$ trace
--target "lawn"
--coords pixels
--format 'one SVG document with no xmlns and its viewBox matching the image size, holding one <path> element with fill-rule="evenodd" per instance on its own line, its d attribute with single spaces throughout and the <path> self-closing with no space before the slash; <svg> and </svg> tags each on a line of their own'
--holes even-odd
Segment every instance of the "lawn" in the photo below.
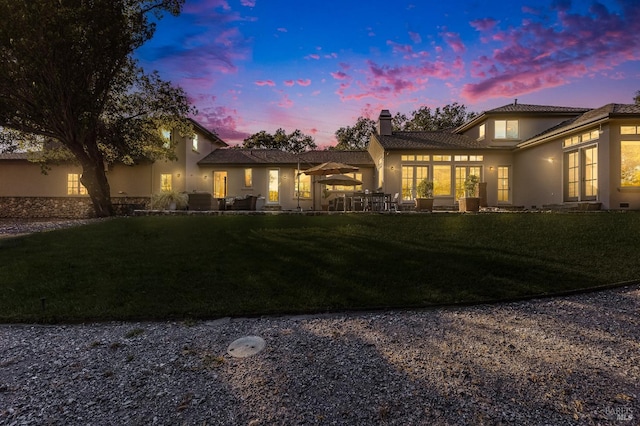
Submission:
<svg viewBox="0 0 640 426">
<path fill-rule="evenodd" d="M 182 216 L 119 218 L 80 227 L 0 240 L 0 322 L 70 322 L 102 320 L 177 319 L 213 318 L 223 316 L 320 312 L 356 309 L 421 307 L 445 304 L 491 301 L 568 291 L 639 279 L 638 240 L 640 233 L 640 213 L 598 213 L 575 214 L 521 213 L 517 214 L 345 215 L 317 216 L 282 215 L 274 216 Z"/>
</svg>

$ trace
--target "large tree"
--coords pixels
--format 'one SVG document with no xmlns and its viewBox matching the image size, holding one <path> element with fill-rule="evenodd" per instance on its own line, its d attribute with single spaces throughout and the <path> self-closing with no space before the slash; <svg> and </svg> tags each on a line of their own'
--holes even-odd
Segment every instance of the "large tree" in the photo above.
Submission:
<svg viewBox="0 0 640 426">
<path fill-rule="evenodd" d="M 417 110 L 412 112 L 411 119 L 407 119 L 404 115 L 397 115 L 394 119 L 394 126 L 397 130 L 412 131 L 433 131 L 450 129 L 458 127 L 475 117 L 476 113 L 472 112 L 468 112 L 465 105 L 455 102 L 452 104 L 448 104 L 441 108 L 437 107 L 433 111 L 428 107 L 422 107 Z"/>
<path fill-rule="evenodd" d="M 313 137 L 306 135 L 297 129 L 288 134 L 280 127 L 273 135 L 265 131 L 261 131 L 250 136 L 243 141 L 242 148 L 273 149 L 294 153 L 298 153 L 317 148 Z"/>
<path fill-rule="evenodd" d="M 372 119 L 360 116 L 357 120 L 354 126 L 343 127 L 337 130 L 335 135 L 339 143 L 331 149 L 342 150 L 359 150 L 366 149 L 371 133 L 375 130 L 376 124 Z"/>
<path fill-rule="evenodd" d="M 639 90 L 635 92 L 634 100 L 635 104 L 640 105 L 640 90 Z"/>
<path fill-rule="evenodd" d="M 155 26 L 152 17 L 159 18 L 164 13 L 178 14 L 185 0 L 0 0 L 0 127 L 19 132 L 23 141 L 47 142 L 47 154 L 63 150 L 82 166 L 81 182 L 87 189 L 98 217 L 113 215 L 109 186 L 104 169 L 105 162 L 122 161 L 129 163 L 141 158 L 172 157 L 172 147 L 166 145 L 160 129 L 175 129 L 185 134 L 192 132 L 186 118 L 191 111 L 184 91 L 159 78 L 157 74 L 145 74 L 133 58 L 133 52 L 154 35 Z"/>
</svg>

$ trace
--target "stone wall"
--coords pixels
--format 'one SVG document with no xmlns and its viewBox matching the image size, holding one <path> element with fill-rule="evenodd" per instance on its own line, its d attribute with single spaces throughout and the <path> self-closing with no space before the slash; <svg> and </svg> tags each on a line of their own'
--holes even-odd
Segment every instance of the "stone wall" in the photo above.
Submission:
<svg viewBox="0 0 640 426">
<path fill-rule="evenodd" d="M 91 201 L 88 197 L 0 197 L 0 218 L 89 218 L 95 216 L 94 210 Z M 112 200 L 117 215 L 131 215 L 135 209 L 147 209 L 150 201 L 149 197 L 114 197 Z"/>
</svg>

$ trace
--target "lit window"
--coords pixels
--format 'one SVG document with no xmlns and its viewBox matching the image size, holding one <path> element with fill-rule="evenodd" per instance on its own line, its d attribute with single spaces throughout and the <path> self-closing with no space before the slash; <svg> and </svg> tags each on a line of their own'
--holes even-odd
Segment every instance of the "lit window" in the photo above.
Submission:
<svg viewBox="0 0 640 426">
<path fill-rule="evenodd" d="M 508 203 L 510 200 L 510 166 L 498 166 L 498 202 L 504 203 Z"/>
<path fill-rule="evenodd" d="M 469 159 L 467 155 L 456 155 L 454 158 L 455 161 L 459 162 L 464 161 L 468 161 Z"/>
<path fill-rule="evenodd" d="M 70 173 L 67 179 L 67 195 L 86 195 L 87 191 L 80 181 L 80 174 Z"/>
<path fill-rule="evenodd" d="M 416 191 L 417 185 L 423 180 L 428 178 L 428 166 L 402 166 L 402 200 L 413 200 L 417 196 Z"/>
<path fill-rule="evenodd" d="M 485 124 L 481 124 L 479 128 L 479 140 L 485 139 Z"/>
<path fill-rule="evenodd" d="M 434 165 L 433 168 L 434 196 L 447 196 L 452 195 L 452 191 L 451 176 L 452 172 L 451 170 L 451 166 L 447 165 Z"/>
<path fill-rule="evenodd" d="M 251 168 L 247 168 L 245 169 L 244 170 L 244 185 L 246 188 L 250 188 L 253 186 L 252 181 L 252 170 Z"/>
<path fill-rule="evenodd" d="M 518 120 L 495 120 L 495 139 L 518 139 Z"/>
<path fill-rule="evenodd" d="M 296 187 L 294 197 L 297 198 L 299 193 L 299 198 L 310 199 L 311 197 L 311 176 L 303 173 L 299 170 L 297 170 Z"/>
<path fill-rule="evenodd" d="M 172 175 L 170 174 L 161 174 L 161 191 L 171 191 L 172 189 Z"/>
<path fill-rule="evenodd" d="M 192 139 L 192 150 L 194 151 L 198 151 L 198 136 L 199 135 L 195 134 Z"/>
<path fill-rule="evenodd" d="M 404 162 L 426 162 L 430 160 L 430 156 L 428 155 L 402 155 L 400 159 Z"/>
<path fill-rule="evenodd" d="M 621 126 L 621 134 L 626 135 L 631 135 L 640 134 L 640 126 Z"/>
<path fill-rule="evenodd" d="M 636 187 L 640 186 L 640 141 L 621 141 L 621 187 Z"/>
<path fill-rule="evenodd" d="M 451 155 L 433 155 L 433 161 L 451 161 Z"/>
</svg>

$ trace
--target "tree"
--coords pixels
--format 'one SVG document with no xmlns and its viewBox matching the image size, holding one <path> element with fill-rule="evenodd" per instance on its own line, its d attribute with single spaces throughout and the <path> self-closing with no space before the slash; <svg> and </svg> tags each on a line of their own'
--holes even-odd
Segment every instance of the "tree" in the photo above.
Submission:
<svg viewBox="0 0 640 426">
<path fill-rule="evenodd" d="M 422 107 L 417 110 L 412 112 L 411 119 L 404 122 L 401 130 L 408 131 L 433 131 L 450 129 L 458 127 L 475 117 L 477 113 L 471 112 L 467 112 L 465 105 L 455 103 L 447 105 L 441 108 L 437 107 L 433 113 L 429 107 Z"/>
<path fill-rule="evenodd" d="M 352 127 L 349 126 L 343 127 L 336 131 L 335 135 L 339 143 L 331 149 L 340 150 L 359 150 L 366 149 L 370 136 L 376 127 L 375 121 L 361 116 L 357 119 L 356 124 Z"/>
<path fill-rule="evenodd" d="M 640 90 L 636 91 L 634 99 L 635 104 L 640 105 Z"/>
<path fill-rule="evenodd" d="M 288 135 L 282 128 L 278 128 L 273 136 L 265 131 L 261 131 L 250 136 L 243 141 L 242 148 L 250 149 L 254 148 L 259 149 L 274 149 L 294 153 L 298 153 L 317 148 L 315 143 L 313 137 L 304 134 L 297 129 Z"/>
<path fill-rule="evenodd" d="M 86 187 L 97 217 L 113 215 L 109 186 L 104 169 L 105 162 L 114 161 L 132 162 L 141 157 L 152 158 L 171 157 L 173 151 L 162 136 L 161 128 L 174 129 L 184 134 L 192 132 L 185 116 L 191 112 L 185 92 L 160 79 L 157 74 L 145 75 L 131 55 L 134 51 L 154 35 L 155 25 L 150 19 L 151 13 L 158 19 L 164 12 L 178 15 L 185 0 L 0 0 L 0 127 L 20 132 L 23 142 L 47 142 L 46 155 L 62 151 L 73 157 L 82 167 L 81 183 Z"/>
</svg>

